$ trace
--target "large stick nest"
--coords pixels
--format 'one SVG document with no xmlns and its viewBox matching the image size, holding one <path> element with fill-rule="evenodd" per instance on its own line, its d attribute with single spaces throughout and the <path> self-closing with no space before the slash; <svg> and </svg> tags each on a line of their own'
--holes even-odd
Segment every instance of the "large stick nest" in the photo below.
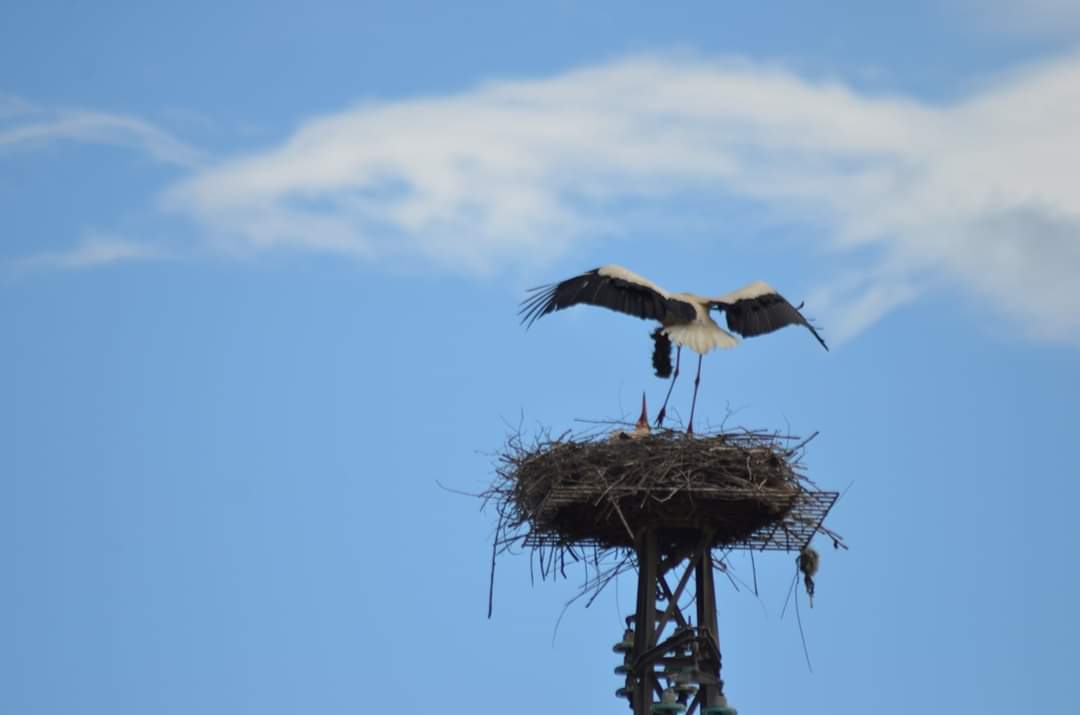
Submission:
<svg viewBox="0 0 1080 715">
<path fill-rule="evenodd" d="M 512 542 L 535 547 L 567 547 L 586 544 L 604 549 L 632 548 L 643 527 L 658 527 L 672 548 L 682 542 L 697 543 L 702 533 L 711 533 L 714 547 L 744 547 L 798 550 L 811 539 L 837 495 L 817 490 L 801 472 L 799 460 L 805 441 L 776 434 L 746 431 L 717 433 L 695 437 L 666 431 L 641 437 L 621 433 L 603 438 L 547 437 L 526 448 L 519 436 L 512 437 L 498 458 L 495 483 L 484 496 L 496 502 L 500 519 L 498 540 L 507 546 Z"/>
</svg>

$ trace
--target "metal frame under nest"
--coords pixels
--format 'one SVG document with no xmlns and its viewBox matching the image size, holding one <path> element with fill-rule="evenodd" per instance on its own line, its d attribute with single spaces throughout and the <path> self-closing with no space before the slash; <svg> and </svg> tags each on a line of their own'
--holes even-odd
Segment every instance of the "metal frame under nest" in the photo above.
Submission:
<svg viewBox="0 0 1080 715">
<path fill-rule="evenodd" d="M 685 489 L 687 498 L 723 496 L 739 501 L 764 497 L 779 500 L 790 500 L 791 506 L 777 521 L 759 528 L 745 538 L 730 542 L 714 542 L 713 548 L 742 549 L 764 551 L 802 551 L 819 531 L 828 535 L 822 524 L 839 496 L 838 491 L 804 490 L 793 495 L 787 490 L 747 489 L 701 487 Z M 564 504 L 579 504 L 585 501 L 596 503 L 606 498 L 618 499 L 625 497 L 641 496 L 640 490 L 632 488 L 615 489 L 607 493 L 599 489 L 574 485 L 562 485 L 551 489 L 548 509 L 553 510 Z M 590 548 L 613 548 L 601 540 L 593 538 L 579 538 L 569 542 L 562 533 L 530 530 L 521 543 L 527 548 L 579 546 Z M 664 524 L 666 530 L 677 528 L 692 530 L 699 527 L 693 523 L 677 524 L 668 522 Z"/>
</svg>

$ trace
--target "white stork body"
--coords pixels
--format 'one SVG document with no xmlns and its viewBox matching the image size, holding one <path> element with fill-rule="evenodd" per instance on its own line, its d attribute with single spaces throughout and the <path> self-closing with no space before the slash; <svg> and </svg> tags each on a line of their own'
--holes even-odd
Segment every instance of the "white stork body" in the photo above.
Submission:
<svg viewBox="0 0 1080 715">
<path fill-rule="evenodd" d="M 708 299 L 689 293 L 670 293 L 647 279 L 618 265 L 608 265 L 595 270 L 598 276 L 622 281 L 647 288 L 667 300 L 674 300 L 693 307 L 693 318 L 685 322 L 673 317 L 671 321 L 660 320 L 663 326 L 662 331 L 677 345 L 687 347 L 700 355 L 704 355 L 719 347 L 725 349 L 735 347 L 739 342 L 732 334 L 722 329 L 709 315 Z"/>
<path fill-rule="evenodd" d="M 686 301 L 695 307 L 695 319 L 687 323 L 678 323 L 665 326 L 662 330 L 676 345 L 687 347 L 700 355 L 704 355 L 718 348 L 727 349 L 737 346 L 738 342 L 735 336 L 723 329 L 710 317 L 707 307 L 696 301 Z M 687 294 L 679 294 L 680 298 Z"/>
<path fill-rule="evenodd" d="M 529 326 L 543 315 L 582 303 L 596 305 L 639 317 L 658 321 L 661 325 L 652 335 L 656 345 L 653 361 L 659 377 L 671 375 L 670 345 L 673 341 L 678 347 L 672 382 L 667 394 L 669 398 L 679 371 L 678 365 L 682 347 L 686 346 L 700 355 L 688 431 L 692 432 L 693 416 L 700 376 L 701 357 L 717 348 L 731 348 L 738 344 L 737 338 L 719 326 L 709 314 L 714 309 L 725 312 L 729 329 L 745 337 L 760 335 L 794 323 L 805 326 L 827 351 L 827 346 L 816 330 L 797 309 L 766 283 L 759 281 L 718 297 L 706 297 L 688 293 L 671 293 L 645 278 L 621 266 L 607 265 L 558 283 L 531 289 L 533 294 L 521 303 L 522 322 Z M 657 417 L 657 424 L 663 423 L 667 402 L 667 398 Z"/>
</svg>

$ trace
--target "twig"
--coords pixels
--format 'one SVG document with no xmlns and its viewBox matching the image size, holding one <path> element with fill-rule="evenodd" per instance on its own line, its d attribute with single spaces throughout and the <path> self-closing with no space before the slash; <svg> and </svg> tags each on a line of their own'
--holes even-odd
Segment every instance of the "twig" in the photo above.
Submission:
<svg viewBox="0 0 1080 715">
<path fill-rule="evenodd" d="M 753 583 L 753 591 L 755 596 L 759 598 L 757 576 L 756 571 L 756 567 L 753 550 L 749 550 L 749 554 L 752 567 Z"/>
<path fill-rule="evenodd" d="M 489 588 L 487 617 L 490 621 L 493 611 L 493 599 L 494 581 L 496 564 L 498 537 L 502 530 L 503 522 L 503 518 L 501 514 L 496 529 L 496 536 L 493 540 L 492 547 L 492 551 L 489 580 Z"/>
<path fill-rule="evenodd" d="M 799 606 L 799 600 L 796 594 L 795 603 L 795 609 L 798 627 L 804 655 L 809 671 L 812 675 L 813 671 L 809 654 L 803 627 L 801 620 L 801 616 Z"/>
<path fill-rule="evenodd" d="M 614 508 L 627 532 L 630 539 L 634 541 L 634 533 L 621 510 L 617 502 L 613 499 L 609 499 L 609 501 Z"/>
<path fill-rule="evenodd" d="M 796 569 L 796 572 L 789 587 L 786 598 L 780 616 L 781 621 L 786 613 L 786 609 L 791 598 L 791 596 L 796 585 L 798 577 L 798 572 Z"/>
<path fill-rule="evenodd" d="M 488 492 L 474 493 L 466 492 L 448 487 L 444 485 L 438 480 L 436 478 L 435 482 L 440 488 L 450 493 L 473 498 L 477 498 L 484 499 Z"/>
</svg>

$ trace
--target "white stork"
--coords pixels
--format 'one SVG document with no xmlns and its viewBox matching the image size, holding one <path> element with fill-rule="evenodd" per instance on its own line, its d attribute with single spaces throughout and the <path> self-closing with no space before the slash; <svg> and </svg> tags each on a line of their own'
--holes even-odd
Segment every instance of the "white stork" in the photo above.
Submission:
<svg viewBox="0 0 1080 715">
<path fill-rule="evenodd" d="M 764 282 L 758 281 L 719 297 L 706 297 L 688 293 L 670 293 L 645 278 L 617 265 L 606 265 L 558 283 L 530 289 L 531 295 L 522 302 L 519 314 L 527 328 L 544 315 L 582 303 L 600 306 L 641 318 L 656 320 L 661 326 L 652 333 L 655 344 L 653 361 L 657 376 L 672 378 L 664 403 L 657 417 L 657 425 L 661 425 L 666 413 L 666 406 L 678 375 L 682 346 L 688 347 L 699 355 L 688 432 L 693 433 L 693 419 L 700 378 L 702 356 L 717 348 L 731 348 L 738 344 L 737 338 L 719 326 L 710 316 L 711 309 L 726 313 L 727 328 L 745 338 L 772 332 L 788 325 L 804 325 L 827 351 L 827 345 L 810 322 L 778 292 Z M 673 375 L 671 370 L 670 351 L 672 340 L 678 347 Z"/>
</svg>

